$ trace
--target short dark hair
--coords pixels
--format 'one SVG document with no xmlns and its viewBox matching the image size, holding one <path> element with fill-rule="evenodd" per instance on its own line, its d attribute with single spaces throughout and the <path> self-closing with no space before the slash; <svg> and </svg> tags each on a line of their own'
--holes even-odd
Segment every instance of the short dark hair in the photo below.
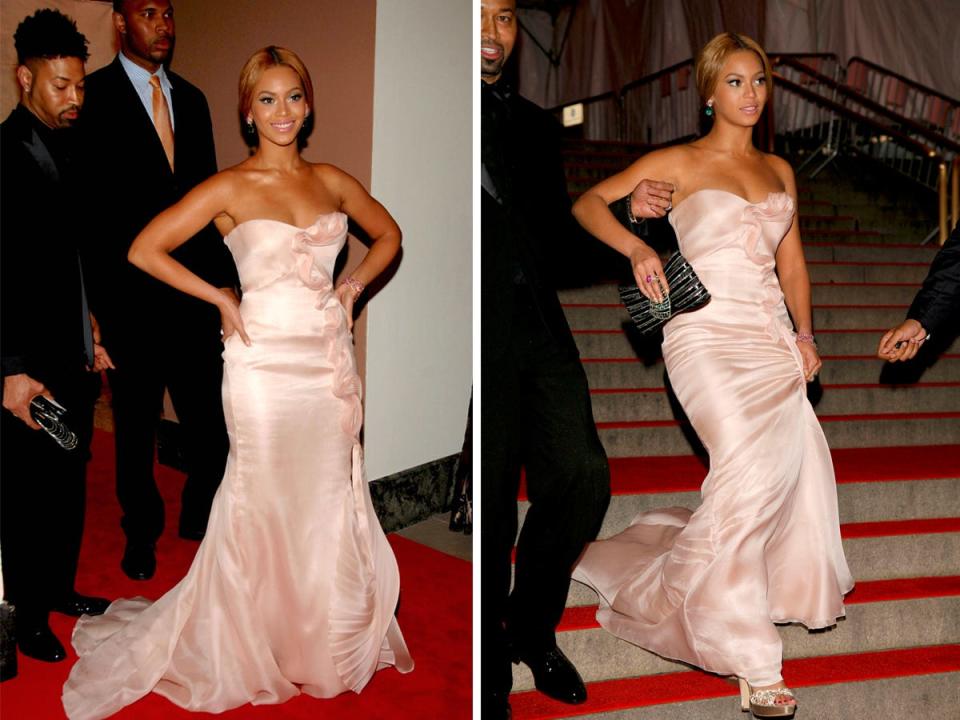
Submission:
<svg viewBox="0 0 960 720">
<path fill-rule="evenodd" d="M 88 41 L 78 29 L 74 20 L 56 10 L 50 9 L 41 9 L 21 22 L 15 31 L 14 38 L 18 64 L 24 64 L 30 60 L 42 58 L 76 57 L 85 62 L 89 56 L 87 48 Z"/>
<path fill-rule="evenodd" d="M 113 0 L 113 12 L 123 14 L 123 7 L 126 0 Z"/>
</svg>

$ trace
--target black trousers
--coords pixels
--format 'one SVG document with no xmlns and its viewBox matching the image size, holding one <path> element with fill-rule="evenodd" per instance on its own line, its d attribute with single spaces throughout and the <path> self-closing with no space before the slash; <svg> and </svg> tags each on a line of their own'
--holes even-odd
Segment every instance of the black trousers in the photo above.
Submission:
<svg viewBox="0 0 960 720">
<path fill-rule="evenodd" d="M 164 527 L 164 505 L 153 474 L 156 446 L 156 438 L 162 407 L 164 388 L 168 388 L 182 430 L 183 450 L 187 476 L 182 493 L 181 525 L 203 528 L 206 524 L 212 501 L 223 475 L 229 444 L 224 420 L 221 391 L 223 369 L 218 327 L 212 325 L 166 334 L 170 341 L 123 342 L 109 347 L 116 369 L 108 372 L 115 422 L 117 496 L 123 511 L 122 526 L 129 541 L 152 543 L 162 534 Z M 110 337 L 125 337 L 115 332 Z"/>
<path fill-rule="evenodd" d="M 86 485 L 85 476 L 93 425 L 93 406 L 99 390 L 99 377 L 82 371 L 45 382 L 55 399 L 69 411 L 64 421 L 78 436 L 78 446 L 72 451 L 63 450 L 45 431 L 31 429 L 8 411 L 2 410 L 0 433 L 0 543 L 6 599 L 16 606 L 18 624 L 22 627 L 46 624 L 50 608 L 73 591 L 84 523 Z"/>
<path fill-rule="evenodd" d="M 610 498 L 608 462 L 596 430 L 584 371 L 576 355 L 567 347 L 562 347 L 547 331 L 533 303 L 520 305 L 510 346 L 502 359 L 482 366 L 481 443 L 482 520 L 481 614 L 482 680 L 484 693 L 509 691 L 512 685 L 511 654 L 548 649 L 555 644 L 555 629 L 564 610 L 572 567 L 588 542 L 596 537 Z M 517 545 L 515 578 L 511 592 L 511 552 L 518 531 L 517 496 L 521 467 L 525 468 L 527 493 L 531 503 Z"/>
</svg>

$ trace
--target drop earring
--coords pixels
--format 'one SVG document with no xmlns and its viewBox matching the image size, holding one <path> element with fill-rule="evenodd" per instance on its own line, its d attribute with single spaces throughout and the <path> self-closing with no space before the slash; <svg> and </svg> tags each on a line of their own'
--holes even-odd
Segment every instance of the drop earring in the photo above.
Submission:
<svg viewBox="0 0 960 720">
<path fill-rule="evenodd" d="M 706 116 L 711 117 L 713 114 L 713 108 L 711 104 L 707 104 L 707 105 L 704 112 Z"/>
</svg>

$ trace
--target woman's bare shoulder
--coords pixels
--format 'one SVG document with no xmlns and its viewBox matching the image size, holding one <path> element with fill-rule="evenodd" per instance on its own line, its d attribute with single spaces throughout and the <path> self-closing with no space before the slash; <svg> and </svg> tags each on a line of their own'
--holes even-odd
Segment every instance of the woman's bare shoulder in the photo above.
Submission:
<svg viewBox="0 0 960 720">
<path fill-rule="evenodd" d="M 783 183 L 789 185 L 794 183 L 794 172 L 792 167 L 788 161 L 781 157 L 771 153 L 763 153 L 763 157 L 769 166 L 777 175 Z"/>
</svg>

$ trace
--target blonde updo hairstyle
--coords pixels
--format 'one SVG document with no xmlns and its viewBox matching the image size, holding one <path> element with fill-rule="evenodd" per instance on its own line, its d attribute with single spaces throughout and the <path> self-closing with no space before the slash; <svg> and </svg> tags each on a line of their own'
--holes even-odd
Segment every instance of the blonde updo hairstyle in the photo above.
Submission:
<svg viewBox="0 0 960 720">
<path fill-rule="evenodd" d="M 250 146 L 258 145 L 257 129 L 248 127 L 246 120 L 252 109 L 255 87 L 265 71 L 271 68 L 281 66 L 289 67 L 299 78 L 304 91 L 305 99 L 310 112 L 303 125 L 298 138 L 301 143 L 309 134 L 312 128 L 313 110 L 313 86 L 309 73 L 301 59 L 291 50 L 278 46 L 271 45 L 257 51 L 248 60 L 242 68 L 239 81 L 239 113 L 245 139 Z"/>
<path fill-rule="evenodd" d="M 746 50 L 754 52 L 760 60 L 766 80 L 768 92 L 772 89 L 772 70 L 770 62 L 765 52 L 758 43 L 748 36 L 739 33 L 725 32 L 714 37 L 702 48 L 697 57 L 695 68 L 695 82 L 702 104 L 706 103 L 715 90 L 722 69 L 728 58 L 735 52 Z"/>
</svg>

